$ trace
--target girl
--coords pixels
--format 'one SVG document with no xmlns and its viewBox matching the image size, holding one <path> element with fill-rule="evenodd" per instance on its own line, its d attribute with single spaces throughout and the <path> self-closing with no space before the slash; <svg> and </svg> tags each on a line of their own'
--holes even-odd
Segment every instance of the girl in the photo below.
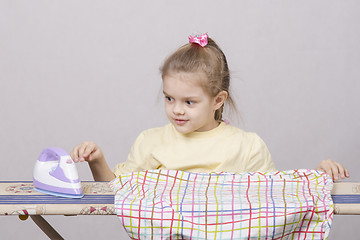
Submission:
<svg viewBox="0 0 360 240">
<path fill-rule="evenodd" d="M 75 147 L 71 152 L 71 156 L 75 162 L 88 161 L 95 181 L 110 181 L 120 174 L 151 169 L 166 169 L 196 172 L 250 172 L 261 171 L 266 172 L 277 171 L 267 147 L 260 137 L 254 133 L 247 132 L 227 124 L 222 119 L 222 114 L 225 101 L 234 107 L 233 101 L 229 93 L 230 75 L 225 55 L 215 42 L 206 34 L 199 36 L 189 36 L 189 43 L 181 47 L 166 59 L 161 69 L 163 84 L 163 91 L 165 99 L 165 110 L 170 123 L 162 127 L 145 130 L 138 137 L 133 145 L 126 161 L 117 165 L 113 171 L 109 167 L 100 148 L 94 142 L 84 142 Z M 325 160 L 320 162 L 317 170 L 323 171 L 330 175 L 335 181 L 341 178 L 349 177 L 348 170 L 338 163 L 332 160 Z"/>
</svg>

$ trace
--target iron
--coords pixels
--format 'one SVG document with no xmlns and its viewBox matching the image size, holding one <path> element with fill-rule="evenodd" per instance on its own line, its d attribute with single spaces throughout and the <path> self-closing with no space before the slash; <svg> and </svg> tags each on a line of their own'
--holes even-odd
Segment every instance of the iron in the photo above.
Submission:
<svg viewBox="0 0 360 240">
<path fill-rule="evenodd" d="M 77 170 L 75 164 L 69 155 L 65 150 L 55 147 L 47 148 L 43 150 L 35 164 L 33 174 L 33 183 L 35 190 L 44 193 L 52 195 L 57 196 L 72 198 L 81 198 L 84 196 L 79 179 Z"/>
</svg>

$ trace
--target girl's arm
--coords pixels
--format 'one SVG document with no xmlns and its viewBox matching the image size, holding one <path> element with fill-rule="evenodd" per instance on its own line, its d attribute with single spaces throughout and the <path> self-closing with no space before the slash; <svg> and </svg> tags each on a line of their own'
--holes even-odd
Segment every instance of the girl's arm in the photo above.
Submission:
<svg viewBox="0 0 360 240">
<path fill-rule="evenodd" d="M 75 147 L 70 154 L 74 162 L 81 162 L 88 161 L 93 177 L 95 181 L 111 181 L 116 177 L 109 167 L 101 150 L 96 143 L 92 142 L 83 142 Z"/>
<path fill-rule="evenodd" d="M 340 180 L 339 179 L 339 175 L 341 179 L 342 179 L 350 177 L 348 170 L 341 165 L 341 164 L 336 162 L 336 161 L 330 159 L 326 160 L 323 160 L 321 161 L 316 169 L 317 170 L 322 171 L 326 173 L 331 176 L 334 181 Z"/>
</svg>

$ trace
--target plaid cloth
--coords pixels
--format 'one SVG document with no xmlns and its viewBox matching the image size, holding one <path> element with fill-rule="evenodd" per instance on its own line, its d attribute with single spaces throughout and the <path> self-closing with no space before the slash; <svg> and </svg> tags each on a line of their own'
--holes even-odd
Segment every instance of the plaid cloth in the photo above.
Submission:
<svg viewBox="0 0 360 240">
<path fill-rule="evenodd" d="M 150 170 L 121 175 L 110 183 L 115 192 L 115 211 L 129 235 L 133 239 L 327 239 L 332 221 L 334 208 L 331 197 L 332 181 L 326 174 L 311 170 L 293 170 L 280 172 L 266 173 L 261 172 L 236 174 L 232 173 L 194 173 L 172 170 Z"/>
</svg>

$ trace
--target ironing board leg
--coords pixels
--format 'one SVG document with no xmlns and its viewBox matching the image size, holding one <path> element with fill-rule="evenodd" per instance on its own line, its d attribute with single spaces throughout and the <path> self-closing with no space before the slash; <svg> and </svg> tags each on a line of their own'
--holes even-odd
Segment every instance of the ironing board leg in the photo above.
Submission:
<svg viewBox="0 0 360 240">
<path fill-rule="evenodd" d="M 57 233 L 55 229 L 40 215 L 30 215 L 31 218 L 40 229 L 51 239 L 63 239 L 59 233 Z"/>
</svg>

